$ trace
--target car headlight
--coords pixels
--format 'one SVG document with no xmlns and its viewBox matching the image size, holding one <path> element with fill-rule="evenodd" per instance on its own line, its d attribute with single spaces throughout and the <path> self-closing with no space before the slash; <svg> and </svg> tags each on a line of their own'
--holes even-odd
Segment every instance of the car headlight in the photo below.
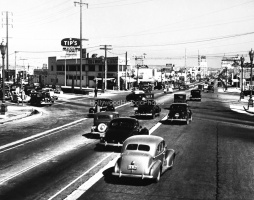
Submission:
<svg viewBox="0 0 254 200">
<path fill-rule="evenodd" d="M 136 107 L 135 106 L 134 111 L 137 111 L 139 109 Z"/>
</svg>

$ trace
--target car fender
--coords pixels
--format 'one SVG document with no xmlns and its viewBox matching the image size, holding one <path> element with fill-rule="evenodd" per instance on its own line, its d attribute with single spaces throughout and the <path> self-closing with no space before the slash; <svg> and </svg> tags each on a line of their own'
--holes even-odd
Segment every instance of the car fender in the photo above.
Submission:
<svg viewBox="0 0 254 200">
<path fill-rule="evenodd" d="M 164 167 L 166 164 L 166 167 L 171 167 L 173 163 L 175 156 L 175 151 L 172 149 L 167 149 L 166 151 L 165 158 Z"/>
<path fill-rule="evenodd" d="M 153 162 L 151 166 L 149 171 L 150 175 L 154 177 L 155 178 L 160 170 L 161 170 L 162 163 L 161 160 L 155 160 L 157 161 Z"/>
</svg>

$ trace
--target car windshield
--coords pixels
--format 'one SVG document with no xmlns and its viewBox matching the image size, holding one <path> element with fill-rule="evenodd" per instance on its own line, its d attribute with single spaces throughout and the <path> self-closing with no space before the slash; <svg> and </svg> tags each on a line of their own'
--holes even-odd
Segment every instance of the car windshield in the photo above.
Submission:
<svg viewBox="0 0 254 200">
<path fill-rule="evenodd" d="M 109 115 L 99 115 L 98 114 L 97 119 L 111 119 L 111 116 Z"/>
<path fill-rule="evenodd" d="M 172 105 L 170 106 L 170 110 L 178 111 L 182 111 L 186 110 L 187 105 L 186 107 L 186 105 L 176 104 L 177 105 Z"/>
<path fill-rule="evenodd" d="M 128 144 L 126 148 L 126 150 L 134 150 L 145 151 L 149 151 L 150 150 L 150 146 L 142 144 Z"/>
<path fill-rule="evenodd" d="M 101 100 L 96 100 L 95 103 L 95 105 L 103 106 L 107 106 L 112 105 L 113 101 L 112 103 L 112 100 L 106 100 L 102 99 L 104 100 L 99 99 Z"/>
<path fill-rule="evenodd" d="M 124 130 L 125 129 L 133 129 L 135 124 L 133 123 L 135 122 L 129 121 L 122 121 L 116 120 L 118 121 L 112 121 L 110 125 L 111 128 L 115 128 Z"/>
</svg>

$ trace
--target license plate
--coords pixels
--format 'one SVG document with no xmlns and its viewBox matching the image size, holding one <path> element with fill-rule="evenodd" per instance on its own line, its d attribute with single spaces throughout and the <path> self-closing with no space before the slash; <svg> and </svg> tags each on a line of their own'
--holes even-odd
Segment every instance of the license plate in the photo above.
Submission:
<svg viewBox="0 0 254 200">
<path fill-rule="evenodd" d="M 137 166 L 135 165 L 128 165 L 128 170 L 136 170 L 137 168 Z"/>
</svg>

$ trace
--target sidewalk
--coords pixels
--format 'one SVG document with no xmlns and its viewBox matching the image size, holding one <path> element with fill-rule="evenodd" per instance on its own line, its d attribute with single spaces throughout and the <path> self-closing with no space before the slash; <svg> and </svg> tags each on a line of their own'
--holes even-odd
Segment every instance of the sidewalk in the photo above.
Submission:
<svg viewBox="0 0 254 200">
<path fill-rule="evenodd" d="M 248 108 L 248 104 L 249 96 L 244 96 L 244 99 L 240 99 L 240 92 L 241 92 L 240 88 L 230 87 L 225 92 L 223 88 L 218 88 L 218 93 L 224 94 L 228 94 L 233 95 L 232 98 L 236 101 L 232 103 L 229 106 L 231 110 L 236 112 L 246 114 L 252 116 L 254 116 L 254 107 L 249 107 L 249 110 Z"/>
</svg>

